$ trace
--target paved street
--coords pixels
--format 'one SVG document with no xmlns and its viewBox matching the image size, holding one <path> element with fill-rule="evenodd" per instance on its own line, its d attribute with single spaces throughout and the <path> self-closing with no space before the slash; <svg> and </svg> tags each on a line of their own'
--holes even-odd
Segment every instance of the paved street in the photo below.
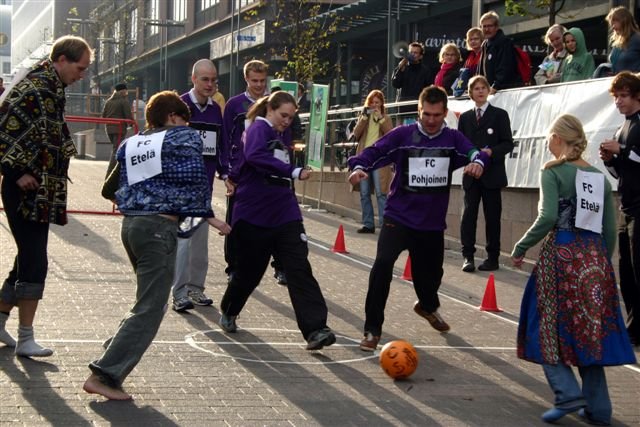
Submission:
<svg viewBox="0 0 640 427">
<path fill-rule="evenodd" d="M 310 260 L 329 307 L 329 324 L 339 336 L 335 346 L 309 353 L 297 328 L 286 287 L 276 285 L 270 268 L 238 319 L 239 333 L 226 336 L 217 325 L 219 302 L 226 285 L 221 237 L 211 232 L 207 292 L 214 300 L 214 307 L 198 307 L 187 315 L 168 311 L 154 343 L 123 385 L 136 399 L 130 402 L 109 402 L 81 390 L 89 371 L 86 365 L 102 353 L 101 342 L 110 336 L 133 302 L 135 289 L 134 275 L 119 238 L 121 216 L 95 214 L 112 210 L 99 193 L 107 162 L 73 160 L 71 171 L 70 209 L 89 213 L 71 213 L 68 226 L 50 228 L 48 284 L 35 321 L 36 339 L 56 350 L 51 358 L 36 360 L 15 357 L 11 349 L 0 346 L 0 425 L 263 426 L 387 426 L 396 425 L 445 426 L 541 426 L 540 414 L 550 407 L 553 397 L 540 367 L 516 358 L 515 340 L 520 300 L 527 275 L 503 266 L 495 275 L 498 304 L 505 311 L 495 314 L 478 310 L 489 274 L 478 272 L 470 274 L 460 272 L 461 256 L 453 248 L 446 253 L 445 275 L 441 289 L 442 314 L 452 327 L 450 334 L 439 334 L 411 310 L 416 297 L 409 282 L 395 278 L 387 306 L 382 343 L 401 338 L 412 342 L 419 352 L 419 368 L 409 380 L 395 382 L 386 376 L 374 355 L 359 351 L 368 274 L 375 252 L 377 235 L 357 235 L 358 222 L 326 213 L 305 212 L 305 223 L 310 242 Z M 640 426 L 640 366 L 610 367 L 607 372 L 614 413 L 614 426 Z M 16 252 L 4 214 L 0 214 L 0 274 L 7 274 Z M 344 225 L 347 254 L 335 254 L 330 251 L 340 224 Z M 218 180 L 213 208 L 218 216 L 224 216 L 223 187 Z M 586 425 L 572 414 L 561 421 L 564 426 Z M 8 329 L 17 336 L 17 312 L 8 321 Z M 395 267 L 400 277 L 406 259 L 405 253 Z"/>
</svg>

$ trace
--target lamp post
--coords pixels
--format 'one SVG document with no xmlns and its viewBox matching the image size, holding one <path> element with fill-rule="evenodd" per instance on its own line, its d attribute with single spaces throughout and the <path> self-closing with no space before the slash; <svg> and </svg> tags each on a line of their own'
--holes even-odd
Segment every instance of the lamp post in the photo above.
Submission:
<svg viewBox="0 0 640 427">
<path fill-rule="evenodd" d="M 158 19 L 142 18 L 143 25 L 159 27 L 159 65 L 159 90 L 163 90 L 166 89 L 167 81 L 168 51 L 168 27 L 184 27 L 188 21 L 178 21 L 167 19 Z"/>
</svg>

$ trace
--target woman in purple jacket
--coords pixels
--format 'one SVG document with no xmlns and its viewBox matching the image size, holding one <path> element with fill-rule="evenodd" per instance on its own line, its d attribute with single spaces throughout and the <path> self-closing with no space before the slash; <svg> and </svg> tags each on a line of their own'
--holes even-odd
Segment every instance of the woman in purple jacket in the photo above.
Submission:
<svg viewBox="0 0 640 427">
<path fill-rule="evenodd" d="M 294 166 L 291 161 L 293 157 L 290 138 L 284 135 L 285 131 L 291 124 L 297 109 L 295 99 L 287 92 L 279 91 L 257 101 L 249 110 L 246 118 L 252 122 L 243 136 L 243 158 L 239 161 L 234 205 L 232 237 L 234 243 L 236 268 L 221 302 L 220 328 L 229 333 L 237 332 L 236 318 L 263 277 L 272 255 L 282 260 L 283 268 L 288 281 L 288 290 L 296 316 L 298 326 L 308 343 L 307 350 L 316 350 L 335 343 L 335 335 L 326 325 L 327 307 L 318 283 L 314 277 L 308 258 L 307 238 L 293 187 L 294 179 L 307 180 L 311 174 L 310 170 Z"/>
</svg>

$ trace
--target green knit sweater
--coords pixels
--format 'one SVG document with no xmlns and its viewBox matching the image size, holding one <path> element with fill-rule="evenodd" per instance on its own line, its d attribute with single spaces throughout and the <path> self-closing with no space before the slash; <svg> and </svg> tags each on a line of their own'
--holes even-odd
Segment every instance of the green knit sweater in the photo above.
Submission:
<svg viewBox="0 0 640 427">
<path fill-rule="evenodd" d="M 589 172 L 601 173 L 598 169 L 592 166 L 586 167 L 579 167 L 570 163 L 566 163 L 542 170 L 540 180 L 540 198 L 538 206 L 538 216 L 532 225 L 514 247 L 512 257 L 519 257 L 524 255 L 526 251 L 543 239 L 554 227 L 558 219 L 558 203 L 560 198 L 569 199 L 576 199 L 575 177 L 578 169 Z M 615 247 L 616 233 L 616 225 L 614 201 L 610 183 L 605 178 L 605 188 L 603 222 L 603 237 L 605 241 L 609 258 L 611 258 Z"/>
</svg>

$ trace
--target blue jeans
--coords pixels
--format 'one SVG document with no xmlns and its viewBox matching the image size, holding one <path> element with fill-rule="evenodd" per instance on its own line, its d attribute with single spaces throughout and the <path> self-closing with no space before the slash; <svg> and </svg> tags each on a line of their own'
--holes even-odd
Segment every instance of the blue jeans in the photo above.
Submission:
<svg viewBox="0 0 640 427">
<path fill-rule="evenodd" d="M 603 366 L 594 365 L 590 366 L 578 367 L 579 373 L 582 379 L 582 389 L 579 385 L 571 367 L 564 364 L 551 365 L 543 364 L 544 372 L 550 386 L 555 394 L 555 407 L 561 409 L 571 409 L 585 407 L 590 419 L 607 423 L 611 421 L 612 408 Z"/>
<path fill-rule="evenodd" d="M 378 208 L 379 222 L 381 227 L 383 223 L 383 214 L 387 197 L 382 191 L 380 181 L 380 170 L 374 170 L 369 173 L 369 178 L 365 180 L 360 181 L 360 198 L 362 210 L 362 222 L 364 226 L 371 229 L 375 228 L 374 213 L 370 191 L 370 183 L 373 182 Z"/>
</svg>

